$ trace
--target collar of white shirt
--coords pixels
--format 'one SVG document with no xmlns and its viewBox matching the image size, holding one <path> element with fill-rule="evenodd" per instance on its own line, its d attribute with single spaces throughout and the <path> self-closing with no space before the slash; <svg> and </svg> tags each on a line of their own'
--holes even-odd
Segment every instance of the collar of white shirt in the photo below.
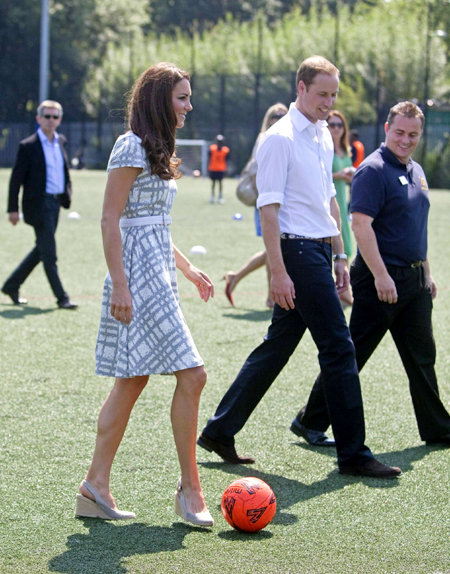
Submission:
<svg viewBox="0 0 450 574">
<path fill-rule="evenodd" d="M 323 120 L 319 120 L 315 123 L 312 123 L 296 106 L 294 102 L 291 102 L 288 114 L 289 113 L 292 122 L 295 128 L 298 132 L 302 132 L 305 129 L 307 129 L 313 134 L 317 133 L 328 126 L 327 122 Z"/>
<path fill-rule="evenodd" d="M 54 139 L 51 143 L 47 136 L 43 131 L 41 127 L 39 127 L 37 131 L 39 137 L 42 144 L 47 144 L 51 145 L 58 144 L 59 142 L 59 135 L 55 130 L 54 135 Z"/>
</svg>

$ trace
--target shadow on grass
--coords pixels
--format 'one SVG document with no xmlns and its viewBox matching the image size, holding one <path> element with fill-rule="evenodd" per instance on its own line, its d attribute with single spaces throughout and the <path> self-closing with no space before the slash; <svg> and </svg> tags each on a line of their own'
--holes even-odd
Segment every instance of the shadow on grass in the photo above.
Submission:
<svg viewBox="0 0 450 574">
<path fill-rule="evenodd" d="M 273 534 L 268 530 L 263 530 L 252 533 L 239 532 L 233 529 L 231 530 L 223 531 L 217 534 L 219 537 L 225 540 L 230 541 L 248 542 L 249 541 L 253 542 L 256 540 L 267 540 L 273 537 Z M 269 526 L 265 528 L 270 528 L 270 524 Z"/>
<path fill-rule="evenodd" d="M 407 448 L 403 450 L 393 451 L 386 453 L 373 453 L 376 459 L 385 464 L 392 466 L 399 466 L 402 470 L 403 474 L 412 470 L 413 468 L 413 463 L 422 459 L 436 449 L 436 446 L 428 445 L 423 445 Z M 336 456 L 334 448 L 315 447 L 303 442 L 293 442 L 293 444 L 305 450 L 309 451 L 320 452 L 320 454 L 328 456 Z M 354 476 L 358 481 L 360 478 Z M 374 479 L 366 479 L 370 481 Z"/>
<path fill-rule="evenodd" d="M 0 311 L 0 317 L 7 319 L 22 319 L 29 315 L 37 315 L 51 313 L 58 309 L 42 309 L 37 307 L 27 306 L 21 306 L 11 305 L 11 308 L 5 309 L 7 310 Z"/>
<path fill-rule="evenodd" d="M 261 321 L 269 322 L 272 317 L 273 311 L 268 309 L 266 310 L 256 310 L 246 309 L 244 313 L 223 313 L 223 317 L 229 318 L 237 320 L 252 321 L 256 322 Z"/>
<path fill-rule="evenodd" d="M 125 574 L 129 571 L 122 562 L 125 558 L 136 555 L 149 555 L 161 552 L 169 552 L 184 549 L 184 537 L 193 532 L 211 533 L 209 529 L 192 526 L 181 523 L 174 523 L 171 527 L 149 526 L 144 523 L 135 523 L 119 526 L 114 523 L 96 519 L 83 518 L 83 525 L 90 530 L 88 534 L 74 534 L 68 537 L 67 542 L 68 550 L 50 560 L 48 564 L 49 571 L 54 572 L 73 574 Z M 149 557 L 149 572 L 153 571 Z"/>
<path fill-rule="evenodd" d="M 377 479 L 339 474 L 337 469 L 329 473 L 327 477 L 311 484 L 304 484 L 299 480 L 295 480 L 274 474 L 266 473 L 244 465 L 234 465 L 218 462 L 199 463 L 202 467 L 220 470 L 235 477 L 254 476 L 263 480 L 271 486 L 277 498 L 277 512 L 272 523 L 287 526 L 298 521 L 297 515 L 287 512 L 289 508 L 301 502 L 343 489 L 350 483 L 361 482 L 368 487 L 382 489 L 401 487 L 401 479 Z M 402 468 L 403 474 L 413 469 L 413 463 L 423 458 L 433 450 L 428 446 L 423 445 L 406 449 L 402 451 L 398 451 L 381 454 L 376 454 L 376 458 L 386 464 L 395 464 Z M 320 452 L 329 456 L 336 455 L 334 449 L 326 449 L 322 447 Z M 312 447 L 308 445 L 298 444 L 307 450 L 316 450 L 321 447 Z"/>
</svg>

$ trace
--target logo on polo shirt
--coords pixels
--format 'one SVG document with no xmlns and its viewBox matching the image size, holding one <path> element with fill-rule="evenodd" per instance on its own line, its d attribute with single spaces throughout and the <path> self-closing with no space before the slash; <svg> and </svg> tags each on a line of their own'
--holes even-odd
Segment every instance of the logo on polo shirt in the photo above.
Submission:
<svg viewBox="0 0 450 574">
<path fill-rule="evenodd" d="M 424 190 L 428 191 L 429 190 L 426 179 L 425 178 L 420 176 L 419 178 L 421 182 L 421 189 Z"/>
</svg>

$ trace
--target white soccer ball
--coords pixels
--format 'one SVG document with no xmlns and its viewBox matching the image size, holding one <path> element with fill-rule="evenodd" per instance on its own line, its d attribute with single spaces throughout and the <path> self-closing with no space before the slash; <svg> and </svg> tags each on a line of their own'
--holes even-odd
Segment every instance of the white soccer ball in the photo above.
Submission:
<svg viewBox="0 0 450 574">
<path fill-rule="evenodd" d="M 193 254 L 199 254 L 203 255 L 207 253 L 207 252 L 206 248 L 200 245 L 196 245 L 192 247 L 191 246 L 190 253 Z"/>
</svg>

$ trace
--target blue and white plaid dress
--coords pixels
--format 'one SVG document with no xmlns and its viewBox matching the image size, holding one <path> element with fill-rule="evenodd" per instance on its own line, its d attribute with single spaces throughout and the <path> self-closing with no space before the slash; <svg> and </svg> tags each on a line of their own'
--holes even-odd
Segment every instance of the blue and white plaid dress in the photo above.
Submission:
<svg viewBox="0 0 450 574">
<path fill-rule="evenodd" d="M 104 285 L 100 324 L 96 348 L 96 374 L 114 377 L 128 378 L 143 375 L 167 373 L 203 365 L 181 310 L 178 292 L 175 261 L 169 226 L 152 224 L 121 228 L 124 268 L 133 303 L 133 317 L 129 326 L 119 322 L 110 315 L 112 281 L 108 272 Z M 134 182 L 121 218 L 132 218 L 163 215 L 169 215 L 177 190 L 176 182 L 172 180 L 167 181 L 150 173 L 150 168 L 140 138 L 131 132 L 118 137 L 109 159 L 108 170 L 124 167 L 139 167 L 143 170 Z"/>
</svg>

